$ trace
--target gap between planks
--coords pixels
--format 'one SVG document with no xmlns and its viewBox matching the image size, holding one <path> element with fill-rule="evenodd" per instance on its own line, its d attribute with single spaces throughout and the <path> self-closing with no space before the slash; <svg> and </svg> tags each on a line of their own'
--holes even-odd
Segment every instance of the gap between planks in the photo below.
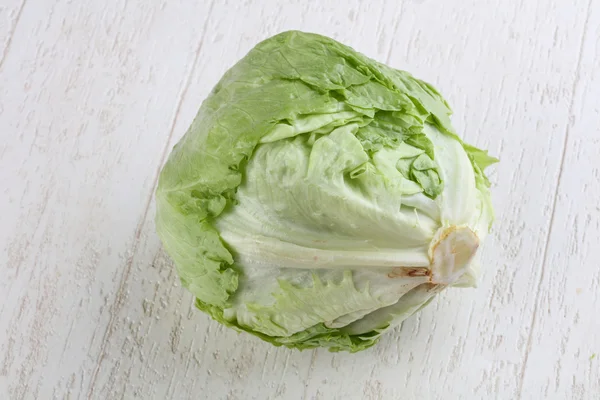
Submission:
<svg viewBox="0 0 600 400">
<path fill-rule="evenodd" d="M 15 33 L 21 18 L 22 12 L 27 1 L 28 0 L 23 0 L 19 8 L 13 25 L 9 32 L 7 41 L 6 42 L 6 46 L 3 51 L 2 55 L 0 58 L 0 70 L 1 70 L 7 55 L 11 47 L 13 37 Z"/>
<path fill-rule="evenodd" d="M 88 387 L 87 398 L 91 399 L 94 393 L 94 387 L 104 358 L 107 345 L 116 321 L 121 302 L 125 295 L 125 288 L 140 241 L 142 230 L 147 220 L 153 198 L 158 182 L 161 169 L 169 153 L 169 145 L 174 134 L 176 124 L 181 108 L 189 87 L 191 83 L 191 79 L 198 63 L 205 39 L 210 18 L 212 13 L 215 0 L 212 0 L 209 7 L 206 20 L 200 36 L 199 41 L 190 70 L 185 78 L 170 127 L 169 133 L 159 161 L 159 164 L 154 175 L 153 183 L 140 220 L 136 228 L 134 238 L 134 242 L 131 249 L 131 255 L 127 261 L 119 282 L 118 290 L 113 301 L 109 312 L 110 318 L 102 338 L 97 360 Z"/>
<path fill-rule="evenodd" d="M 533 332 L 535 330 L 538 311 L 540 304 L 540 296 L 542 284 L 545 276 L 545 269 L 551 236 L 553 231 L 558 197 L 564 170 L 564 166 L 572 123 L 571 121 L 576 95 L 580 80 L 582 66 L 583 50 L 586 41 L 592 3 L 592 0 L 589 0 L 586 10 L 586 15 L 579 47 L 577 63 L 571 93 L 571 98 L 568 110 L 567 121 L 563 143 L 562 154 L 561 156 L 555 190 L 552 203 L 550 221 L 546 237 L 546 241 L 542 257 L 542 263 L 535 296 L 531 322 L 528 330 L 529 332 L 527 344 L 520 373 L 520 379 L 518 389 L 517 398 L 521 400 L 523 391 L 524 380 L 529 358 L 529 354 L 532 348 Z"/>
</svg>

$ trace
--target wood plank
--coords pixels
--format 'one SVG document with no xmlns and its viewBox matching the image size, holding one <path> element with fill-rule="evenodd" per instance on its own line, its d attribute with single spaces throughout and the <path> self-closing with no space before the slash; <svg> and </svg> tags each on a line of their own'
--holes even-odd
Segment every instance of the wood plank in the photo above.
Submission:
<svg viewBox="0 0 600 400">
<path fill-rule="evenodd" d="M 580 48 L 579 65 L 574 83 L 575 94 L 569 108 L 570 121 L 566 129 L 567 137 L 552 223 L 549 241 L 544 259 L 544 267 L 538 291 L 537 302 L 534 310 L 529 352 L 524 371 L 521 398 L 576 399 L 595 399 L 600 395 L 600 271 L 600 165 L 597 158 L 600 153 L 600 60 L 600 4 L 591 2 L 584 28 L 585 32 Z"/>
<path fill-rule="evenodd" d="M 90 1 L 26 2 L 0 73 L 1 103 L 0 185 L 1 189 L 0 270 L 0 331 L 0 397 L 13 399 L 48 398 L 73 398 L 85 395 L 96 366 L 119 284 L 131 261 L 130 255 L 139 241 L 140 229 L 169 135 L 177 115 L 177 106 L 189 78 L 208 5 L 171 2 L 155 3 L 119 1 L 110 3 Z M 177 24 L 182 13 L 192 16 L 199 23 Z"/>
<path fill-rule="evenodd" d="M 212 321 L 193 306 L 192 296 L 180 287 L 174 268 L 161 248 L 155 232 L 154 221 L 150 217 L 142 230 L 142 241 L 133 259 L 134 268 L 126 284 L 127 297 L 120 311 L 116 326 L 108 340 L 107 354 L 102 361 L 94 393 L 103 398 L 139 397 L 184 399 L 189 398 L 250 399 L 300 398 L 304 391 L 304 384 L 314 352 L 310 351 L 301 352 L 275 347 L 247 334 L 239 334 Z M 208 34 L 197 71 L 193 77 L 175 129 L 181 136 L 190 124 L 201 102 L 226 70 L 260 40 L 286 29 L 301 29 L 318 32 L 335 37 L 378 59 L 385 59 L 392 37 L 393 19 L 398 7 L 394 2 L 375 4 L 356 1 L 338 1 L 327 8 L 300 3 L 284 7 L 253 0 L 241 6 L 238 2 L 216 2 L 207 29 Z M 371 8 L 379 9 L 376 24 L 372 16 Z M 341 29 L 345 24 L 353 24 L 352 31 Z"/>
<path fill-rule="evenodd" d="M 311 370 L 306 398 L 328 399 L 347 398 L 360 393 L 366 399 L 417 398 L 516 399 L 523 366 L 549 225 L 568 117 L 567 112 L 571 100 L 587 5 L 544 0 L 520 2 L 474 1 L 405 2 L 390 60 L 391 65 L 418 73 L 433 82 L 449 100 L 455 112 L 454 124 L 467 140 L 499 156 L 501 162 L 491 173 L 493 196 L 497 217 L 493 232 L 483 247 L 482 277 L 479 289 L 450 289 L 418 315 L 406 321 L 398 331 L 385 337 L 377 348 L 356 356 L 318 352 Z"/>
</svg>

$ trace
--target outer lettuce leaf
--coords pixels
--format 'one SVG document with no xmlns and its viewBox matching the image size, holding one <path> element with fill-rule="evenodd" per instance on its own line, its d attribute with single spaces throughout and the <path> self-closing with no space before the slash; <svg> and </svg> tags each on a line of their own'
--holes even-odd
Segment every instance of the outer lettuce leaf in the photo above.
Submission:
<svg viewBox="0 0 600 400">
<path fill-rule="evenodd" d="M 253 335 L 276 346 L 283 346 L 300 350 L 311 349 L 320 347 L 327 348 L 333 352 L 341 351 L 356 352 L 367 349 L 377 343 L 379 339 L 380 333 L 375 331 L 361 335 L 353 335 L 346 333 L 339 329 L 334 329 L 328 328 L 322 323 L 318 324 L 298 333 L 285 337 L 270 336 L 256 331 L 250 328 L 239 325 L 223 317 L 223 310 L 217 307 L 209 305 L 198 299 L 196 301 L 196 307 L 208 314 L 215 320 L 229 327 L 239 331 L 244 331 Z"/>
<path fill-rule="evenodd" d="M 463 143 L 463 147 L 469 156 L 470 158 L 476 173 L 476 177 L 478 184 L 483 184 L 488 187 L 491 185 L 487 177 L 485 176 L 484 171 L 489 166 L 499 162 L 497 158 L 490 156 L 487 151 L 481 150 L 473 146 Z"/>
</svg>

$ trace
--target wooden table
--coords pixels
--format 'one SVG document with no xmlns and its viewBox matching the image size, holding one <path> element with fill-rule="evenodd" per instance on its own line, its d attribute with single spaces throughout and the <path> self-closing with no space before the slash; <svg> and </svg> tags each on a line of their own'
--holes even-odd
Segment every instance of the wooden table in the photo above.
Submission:
<svg viewBox="0 0 600 400">
<path fill-rule="evenodd" d="M 600 1 L 528 0 L 281 1 L 1 0 L 0 15 L 0 399 L 599 399 L 600 389 Z M 454 124 L 468 141 L 489 150 L 503 161 L 491 171 L 497 222 L 483 249 L 484 272 L 479 289 L 451 289 L 368 351 L 352 355 L 321 350 L 299 352 L 273 346 L 222 327 L 194 308 L 191 295 L 183 289 L 155 234 L 153 196 L 160 167 L 193 118 L 202 100 L 226 70 L 261 39 L 289 28 L 324 33 L 392 66 L 410 71 L 436 85 L 454 106 Z"/>
</svg>

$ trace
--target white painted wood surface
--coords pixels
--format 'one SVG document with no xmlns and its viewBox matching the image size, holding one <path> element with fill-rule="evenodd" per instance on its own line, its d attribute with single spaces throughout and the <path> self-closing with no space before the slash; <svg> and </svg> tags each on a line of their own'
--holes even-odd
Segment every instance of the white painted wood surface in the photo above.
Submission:
<svg viewBox="0 0 600 400">
<path fill-rule="evenodd" d="M 600 1 L 527 0 L 251 1 L 141 1 L 0 0 L 0 399 L 599 399 L 600 387 Z M 192 120 L 201 102 L 225 70 L 261 39 L 290 28 L 327 34 L 377 59 L 435 83 L 453 105 L 455 125 L 467 139 L 499 156 L 502 162 L 491 174 L 497 223 L 483 250 L 484 273 L 478 290 L 450 290 L 371 349 L 354 355 L 316 350 L 302 352 L 273 347 L 253 337 L 222 328 L 192 306 L 192 297 L 182 287 L 155 234 L 153 193 L 160 165 Z"/>
</svg>

